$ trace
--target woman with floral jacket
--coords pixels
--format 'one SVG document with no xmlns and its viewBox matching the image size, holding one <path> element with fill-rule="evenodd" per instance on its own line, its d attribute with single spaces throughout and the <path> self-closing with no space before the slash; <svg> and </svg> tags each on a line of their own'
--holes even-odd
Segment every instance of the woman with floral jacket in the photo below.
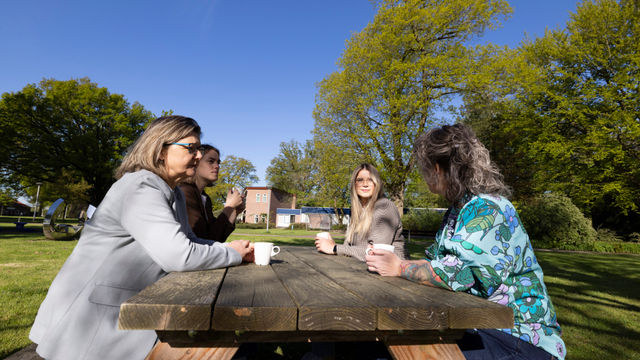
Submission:
<svg viewBox="0 0 640 360">
<path fill-rule="evenodd" d="M 429 130 L 417 139 L 414 150 L 418 164 L 430 191 L 443 196 L 451 203 L 434 244 L 425 251 L 426 259 L 417 261 L 401 260 L 393 254 L 373 251 L 366 259 L 370 270 L 385 276 L 400 276 L 425 285 L 466 292 L 510 307 L 514 313 L 514 327 L 509 329 L 469 329 L 458 344 L 467 359 L 564 359 L 566 353 L 555 311 L 544 283 L 542 270 L 536 259 L 530 240 L 513 206 L 507 198 L 510 193 L 495 165 L 491 162 L 488 151 L 468 127 L 458 124 Z"/>
</svg>

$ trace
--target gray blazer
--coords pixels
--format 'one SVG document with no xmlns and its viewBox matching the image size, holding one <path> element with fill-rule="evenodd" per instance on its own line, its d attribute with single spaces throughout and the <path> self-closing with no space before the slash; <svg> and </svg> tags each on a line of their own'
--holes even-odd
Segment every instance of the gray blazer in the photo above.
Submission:
<svg viewBox="0 0 640 360">
<path fill-rule="evenodd" d="M 48 293 L 39 310 L 29 336 L 32 341 L 38 344 L 37 353 L 47 359 L 144 359 L 156 341 L 155 331 L 140 330 L 130 331 L 118 330 L 117 325 L 120 304 L 147 286 L 171 272 L 218 268 L 238 264 L 242 261 L 240 254 L 235 250 L 209 240 L 199 239 L 190 231 L 183 193 L 178 189 L 172 190 L 163 179 L 146 169 L 133 173 L 127 173 L 112 186 L 90 220 L 85 225 L 80 240 L 50 286 Z"/>
<path fill-rule="evenodd" d="M 348 243 L 346 238 L 343 245 L 337 245 L 336 249 L 338 255 L 342 255 L 351 256 L 363 261 L 365 260 L 365 252 L 369 244 L 379 243 L 393 245 L 395 249 L 394 252 L 400 259 L 406 259 L 406 254 L 404 244 L 404 238 L 402 234 L 402 222 L 398 211 L 394 203 L 387 198 L 380 198 L 375 202 L 373 217 L 371 227 L 368 233 L 363 235 L 357 234 L 352 242 Z"/>
</svg>

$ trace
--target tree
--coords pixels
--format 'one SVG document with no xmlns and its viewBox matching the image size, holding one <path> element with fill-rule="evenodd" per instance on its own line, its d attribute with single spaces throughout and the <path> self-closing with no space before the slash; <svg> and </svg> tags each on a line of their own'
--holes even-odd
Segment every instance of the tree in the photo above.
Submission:
<svg viewBox="0 0 640 360">
<path fill-rule="evenodd" d="M 11 191 L 9 189 L 5 189 L 1 187 L 0 188 L 0 216 L 3 215 L 4 209 L 7 206 L 11 205 L 15 202 L 15 198 Z"/>
<path fill-rule="evenodd" d="M 338 218 L 338 223 L 342 223 L 345 214 L 342 212 L 342 208 L 350 207 L 350 195 L 349 184 L 351 175 L 356 166 L 366 161 L 360 154 L 349 148 L 336 146 L 324 138 L 327 134 L 314 135 L 314 143 L 317 167 L 317 186 L 316 200 L 319 205 L 327 207 L 333 207 L 335 213 Z"/>
<path fill-rule="evenodd" d="M 154 116 L 137 102 L 131 106 L 123 95 L 114 94 L 92 82 L 87 78 L 64 81 L 44 79 L 37 85 L 31 83 L 18 92 L 4 93 L 0 102 L 0 135 L 3 140 L 0 144 L 0 176 L 7 182 L 18 188 L 33 186 L 36 182 L 55 183 L 62 178 L 65 170 L 64 178 L 80 185 L 83 181 L 92 186 L 88 191 L 88 200 L 95 205 L 99 204 L 113 182 L 113 172 L 126 150 L 141 133 Z"/>
<path fill-rule="evenodd" d="M 29 197 L 31 202 L 35 203 L 37 197 L 40 210 L 51 204 L 60 198 L 65 199 L 65 208 L 69 209 L 76 215 L 76 210 L 86 209 L 90 202 L 89 197 L 89 191 L 93 187 L 82 178 L 78 179 L 75 173 L 66 169 L 62 169 L 59 176 L 53 181 L 42 183 L 39 194 L 37 194 L 38 188 L 37 186 L 24 187 L 24 194 Z"/>
<path fill-rule="evenodd" d="M 519 83 L 512 96 L 496 99 L 492 106 L 498 110 L 488 121 L 496 120 L 500 125 L 485 132 L 484 138 L 499 139 L 492 145 L 494 152 L 503 151 L 506 160 L 521 157 L 521 164 L 534 171 L 520 174 L 528 180 L 535 192 L 553 190 L 567 194 L 581 210 L 592 217 L 595 226 L 604 225 L 622 232 L 640 232 L 640 119 L 640 54 L 637 47 L 640 42 L 640 12 L 637 1 L 587 0 L 580 4 L 565 28 L 546 32 L 544 36 L 524 43 L 518 50 L 528 69 L 525 77 L 512 73 L 515 80 L 509 87 Z M 480 108 L 477 100 L 470 107 Z"/>
<path fill-rule="evenodd" d="M 509 14 L 510 8 L 506 1 L 466 0 L 431 1 L 417 0 L 385 0 L 378 3 L 378 11 L 373 21 L 350 39 L 344 52 L 338 63 L 340 69 L 326 77 L 319 85 L 314 114 L 315 124 L 314 133 L 325 144 L 342 149 L 351 149 L 361 157 L 377 165 L 381 173 L 389 196 L 402 208 L 405 187 L 413 167 L 412 147 L 416 137 L 432 124 L 437 122 L 436 115 L 455 94 L 463 93 L 469 85 L 488 81 L 485 74 L 474 71 L 481 47 L 469 48 L 463 44 L 499 24 L 499 17 Z"/>
<path fill-rule="evenodd" d="M 219 178 L 214 187 L 205 188 L 207 193 L 211 198 L 213 211 L 222 209 L 228 192 L 232 187 L 236 187 L 243 189 L 260 180 L 256 174 L 256 170 L 253 164 L 248 160 L 244 158 L 231 155 L 227 155 L 221 163 L 219 173 Z"/>
<path fill-rule="evenodd" d="M 428 186 L 417 168 L 410 174 L 405 193 L 404 206 L 407 208 L 421 208 L 438 207 L 443 208 L 448 206 L 446 199 L 442 196 L 432 193 L 428 188 Z"/>
<path fill-rule="evenodd" d="M 308 140 L 303 145 L 294 140 L 280 143 L 280 152 L 276 157 L 272 159 L 270 165 L 266 171 L 266 178 L 268 183 L 274 187 L 296 195 L 298 204 L 305 205 L 309 205 L 313 204 L 318 185 L 317 176 L 317 167 L 315 158 L 313 142 Z"/>
</svg>

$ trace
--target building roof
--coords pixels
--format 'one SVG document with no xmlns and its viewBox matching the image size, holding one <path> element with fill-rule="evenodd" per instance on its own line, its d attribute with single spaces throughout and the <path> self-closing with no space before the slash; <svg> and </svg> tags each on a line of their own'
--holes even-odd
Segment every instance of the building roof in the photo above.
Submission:
<svg viewBox="0 0 640 360">
<path fill-rule="evenodd" d="M 301 210 L 299 209 L 291 209 L 281 208 L 277 208 L 276 212 L 277 214 L 288 215 L 301 215 Z"/>
<path fill-rule="evenodd" d="M 269 190 L 276 191 L 280 192 L 287 193 L 289 192 L 280 189 L 269 186 L 261 186 L 263 187 L 257 186 L 253 187 L 253 186 L 251 187 L 247 187 L 246 190 Z"/>
<path fill-rule="evenodd" d="M 304 215 L 304 213 L 325 214 L 336 214 L 336 209 L 332 207 L 302 207 L 301 211 Z M 346 215 L 350 215 L 350 208 L 338 208 L 337 210 L 341 212 Z"/>
</svg>

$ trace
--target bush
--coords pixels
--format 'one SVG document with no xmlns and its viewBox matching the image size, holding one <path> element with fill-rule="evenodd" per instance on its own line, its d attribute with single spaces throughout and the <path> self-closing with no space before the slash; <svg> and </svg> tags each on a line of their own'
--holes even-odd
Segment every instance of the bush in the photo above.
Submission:
<svg viewBox="0 0 640 360">
<path fill-rule="evenodd" d="M 640 254 L 640 244 L 631 242 L 611 242 L 597 241 L 593 243 L 592 251 L 608 253 L 621 253 Z"/>
<path fill-rule="evenodd" d="M 294 223 L 293 225 L 293 229 L 296 230 L 306 230 L 308 225 L 309 224 L 303 223 Z M 288 227 L 291 228 L 291 226 Z"/>
<path fill-rule="evenodd" d="M 604 228 L 598 228 L 597 231 L 596 240 L 599 242 L 620 242 L 624 240 L 622 238 L 618 236 L 616 232 L 610 229 Z"/>
<path fill-rule="evenodd" d="M 441 213 L 437 211 L 425 209 L 424 210 L 412 209 L 408 213 L 403 215 L 402 220 L 403 229 L 406 230 L 427 232 L 434 233 L 438 231 L 441 225 L 444 213 Z"/>
<path fill-rule="evenodd" d="M 345 224 L 335 224 L 331 225 L 331 230 L 335 230 L 346 231 L 347 227 L 347 225 Z"/>
<path fill-rule="evenodd" d="M 635 233 L 631 233 L 628 237 L 628 241 L 634 243 L 640 243 L 640 233 L 634 232 Z"/>
<path fill-rule="evenodd" d="M 235 225 L 236 229 L 266 229 L 266 223 L 236 223 Z"/>
<path fill-rule="evenodd" d="M 538 196 L 529 201 L 521 203 L 519 207 L 519 213 L 521 219 L 534 247 L 582 250 L 588 250 L 592 248 L 597 235 L 596 231 L 593 227 L 590 219 L 586 218 L 566 195 L 558 193 L 546 193 Z"/>
</svg>

